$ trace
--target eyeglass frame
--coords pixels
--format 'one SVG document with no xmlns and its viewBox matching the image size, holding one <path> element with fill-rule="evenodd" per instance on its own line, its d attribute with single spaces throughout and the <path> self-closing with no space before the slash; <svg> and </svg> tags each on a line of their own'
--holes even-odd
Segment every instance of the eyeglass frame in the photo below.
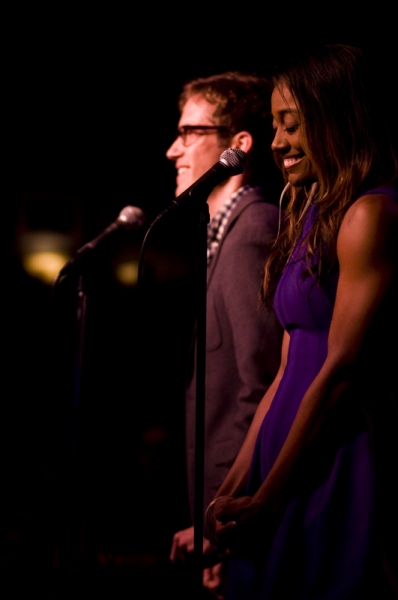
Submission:
<svg viewBox="0 0 398 600">
<path fill-rule="evenodd" d="M 199 136 L 206 135 L 219 131 L 228 131 L 228 127 L 224 125 L 186 125 L 179 128 L 176 133 L 175 139 L 181 138 L 182 143 L 186 147 L 191 145 L 196 141 L 187 144 L 185 140 L 187 135 L 194 132 Z M 196 131 L 197 130 L 202 130 L 202 132 Z M 209 131 L 213 129 L 215 131 Z"/>
</svg>

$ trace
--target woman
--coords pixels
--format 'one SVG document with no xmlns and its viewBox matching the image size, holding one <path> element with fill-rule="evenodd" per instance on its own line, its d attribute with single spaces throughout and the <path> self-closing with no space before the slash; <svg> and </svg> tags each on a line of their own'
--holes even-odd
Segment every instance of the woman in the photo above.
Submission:
<svg viewBox="0 0 398 600">
<path fill-rule="evenodd" d="M 279 373 L 260 403 L 240 453 L 206 513 L 213 541 L 230 562 L 228 599 L 351 600 L 364 597 L 397 598 L 397 508 L 396 477 L 398 472 L 397 357 L 398 192 L 393 184 L 397 176 L 397 163 L 388 129 L 383 120 L 388 108 L 379 109 L 378 101 L 389 102 L 369 74 L 361 50 L 343 45 L 325 45 L 307 50 L 276 71 L 273 78 L 272 107 L 274 130 L 272 149 L 287 181 L 282 196 L 288 199 L 281 229 L 265 268 L 262 296 L 266 304 L 273 300 L 285 332 Z"/>
</svg>

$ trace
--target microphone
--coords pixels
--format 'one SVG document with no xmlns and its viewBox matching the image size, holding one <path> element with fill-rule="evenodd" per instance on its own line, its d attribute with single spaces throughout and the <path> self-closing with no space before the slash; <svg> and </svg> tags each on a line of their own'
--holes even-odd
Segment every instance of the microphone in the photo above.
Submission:
<svg viewBox="0 0 398 600">
<path fill-rule="evenodd" d="M 111 234 L 122 228 L 129 230 L 137 229 L 143 225 L 146 218 L 144 213 L 140 208 L 133 206 L 125 206 L 119 214 L 118 218 L 96 237 L 81 247 L 76 253 L 64 266 L 61 270 L 58 276 L 58 279 L 71 271 L 75 264 L 81 261 L 84 257 L 90 253 L 104 240 Z"/>
<path fill-rule="evenodd" d="M 177 206 L 184 205 L 187 201 L 192 202 L 192 200 L 206 200 L 213 188 L 232 176 L 237 175 L 242 173 L 246 164 L 247 154 L 242 150 L 235 148 L 229 148 L 222 152 L 218 162 L 195 182 L 175 199 L 166 211 Z"/>
</svg>

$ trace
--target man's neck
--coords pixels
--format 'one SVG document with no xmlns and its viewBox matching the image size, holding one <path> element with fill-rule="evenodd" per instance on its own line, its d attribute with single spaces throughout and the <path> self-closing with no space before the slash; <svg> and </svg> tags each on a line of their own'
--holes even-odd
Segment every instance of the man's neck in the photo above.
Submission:
<svg viewBox="0 0 398 600">
<path fill-rule="evenodd" d="M 209 207 L 210 219 L 211 220 L 221 208 L 224 204 L 226 200 L 232 196 L 237 190 L 245 184 L 243 173 L 232 177 L 222 184 L 216 186 L 208 197 L 207 202 Z"/>
</svg>

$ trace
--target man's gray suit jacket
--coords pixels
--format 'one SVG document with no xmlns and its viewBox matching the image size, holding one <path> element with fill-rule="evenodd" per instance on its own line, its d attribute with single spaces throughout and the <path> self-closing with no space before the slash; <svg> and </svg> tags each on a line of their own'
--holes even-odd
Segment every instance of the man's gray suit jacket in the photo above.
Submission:
<svg viewBox="0 0 398 600">
<path fill-rule="evenodd" d="M 277 234 L 279 211 L 277 206 L 266 201 L 260 188 L 255 188 L 245 193 L 233 209 L 222 238 L 208 268 L 206 304 L 206 345 L 204 455 L 203 510 L 213 498 L 231 466 L 243 442 L 257 406 L 276 374 L 280 361 L 282 329 L 274 313 L 266 309 L 259 299 L 261 276 L 267 253 L 266 245 Z M 195 423 L 196 399 L 196 358 L 193 351 L 189 360 L 185 407 L 186 413 L 186 451 L 188 492 L 192 524 L 195 517 Z"/>
</svg>

